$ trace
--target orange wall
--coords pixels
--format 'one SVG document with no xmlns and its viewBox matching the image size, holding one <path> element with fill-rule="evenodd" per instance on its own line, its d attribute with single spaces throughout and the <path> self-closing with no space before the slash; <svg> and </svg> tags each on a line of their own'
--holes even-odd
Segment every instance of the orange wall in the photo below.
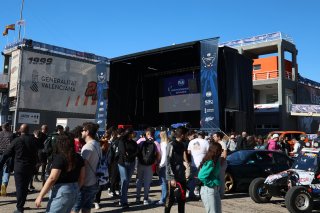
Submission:
<svg viewBox="0 0 320 213">
<path fill-rule="evenodd" d="M 274 71 L 278 70 L 278 57 L 276 56 L 270 56 L 272 57 L 264 58 L 254 59 L 253 65 L 256 65 L 261 64 L 261 69 L 259 70 L 254 70 L 254 72 L 261 72 Z"/>
<path fill-rule="evenodd" d="M 272 57 L 264 58 L 254 59 L 253 65 L 257 65 L 259 64 L 261 65 L 261 69 L 259 70 L 254 70 L 254 72 L 258 72 L 274 71 L 279 70 L 278 67 L 278 56 L 270 56 Z M 292 65 L 291 61 L 285 60 L 285 70 L 289 72 L 293 71 L 292 70 Z"/>
</svg>

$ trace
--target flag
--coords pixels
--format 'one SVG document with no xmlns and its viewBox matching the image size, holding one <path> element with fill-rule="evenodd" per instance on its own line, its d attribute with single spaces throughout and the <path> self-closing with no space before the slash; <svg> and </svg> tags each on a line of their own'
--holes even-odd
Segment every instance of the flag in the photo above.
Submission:
<svg viewBox="0 0 320 213">
<path fill-rule="evenodd" d="M 9 24 L 11 25 L 7 25 L 5 28 L 4 33 L 3 31 L 3 36 L 6 36 L 7 35 L 9 30 L 15 30 L 15 24 Z"/>
<path fill-rule="evenodd" d="M 19 26 L 25 26 L 25 20 L 19 20 L 19 22 L 18 20 L 16 24 Z"/>
</svg>

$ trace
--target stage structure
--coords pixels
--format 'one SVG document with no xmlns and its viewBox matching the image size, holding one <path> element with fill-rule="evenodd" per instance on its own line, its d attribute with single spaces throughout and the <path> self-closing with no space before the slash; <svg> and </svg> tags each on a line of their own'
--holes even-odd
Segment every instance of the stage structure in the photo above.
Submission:
<svg viewBox="0 0 320 213">
<path fill-rule="evenodd" d="M 210 132 L 219 129 L 226 131 L 243 131 L 254 132 L 252 79 L 252 61 L 241 55 L 234 49 L 227 47 L 218 47 L 218 37 L 204 40 L 185 43 L 118 57 L 110 60 L 110 73 L 107 121 L 108 126 L 116 126 L 120 124 L 132 125 L 136 129 L 142 129 L 148 126 L 164 125 L 168 127 L 173 123 L 188 122 L 194 128 L 201 128 Z"/>
</svg>

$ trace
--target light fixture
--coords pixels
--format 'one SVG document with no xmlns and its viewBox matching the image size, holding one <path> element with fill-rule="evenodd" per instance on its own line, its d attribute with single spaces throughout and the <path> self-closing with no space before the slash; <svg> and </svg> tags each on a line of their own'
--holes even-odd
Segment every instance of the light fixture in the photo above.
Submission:
<svg viewBox="0 0 320 213">
<path fill-rule="evenodd" d="M 159 69 L 154 68 L 149 66 L 148 69 L 156 71 Z"/>
</svg>

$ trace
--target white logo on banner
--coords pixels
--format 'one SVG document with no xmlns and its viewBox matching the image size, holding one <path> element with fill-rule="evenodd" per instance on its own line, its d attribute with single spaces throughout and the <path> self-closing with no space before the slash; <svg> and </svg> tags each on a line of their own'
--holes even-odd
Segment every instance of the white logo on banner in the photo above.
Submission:
<svg viewBox="0 0 320 213">
<path fill-rule="evenodd" d="M 214 117 L 206 117 L 205 120 L 205 122 L 208 122 L 214 120 Z"/>
<path fill-rule="evenodd" d="M 206 57 L 203 57 L 202 60 L 204 64 L 205 69 L 206 68 L 208 68 L 212 67 L 216 58 L 216 52 L 215 54 L 209 53 L 207 53 Z"/>
<path fill-rule="evenodd" d="M 185 80 L 184 79 L 180 79 L 179 81 L 178 79 L 178 85 L 180 86 L 184 86 L 185 84 Z"/>
<path fill-rule="evenodd" d="M 212 92 L 211 91 L 207 91 L 209 92 L 206 92 L 206 97 L 211 97 L 212 96 Z"/>
</svg>

